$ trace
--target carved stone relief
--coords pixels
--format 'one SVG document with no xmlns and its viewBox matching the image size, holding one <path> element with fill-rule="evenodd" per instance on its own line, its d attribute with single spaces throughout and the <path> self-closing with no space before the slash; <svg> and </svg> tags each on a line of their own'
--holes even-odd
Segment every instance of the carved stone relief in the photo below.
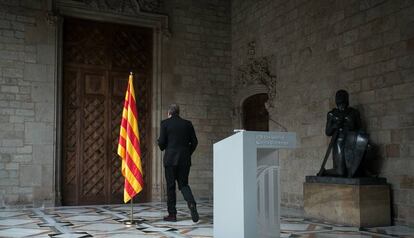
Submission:
<svg viewBox="0 0 414 238">
<path fill-rule="evenodd" d="M 45 17 L 46 22 L 50 25 L 52 26 L 56 25 L 59 20 L 59 15 L 52 11 L 47 11 Z"/>
<path fill-rule="evenodd" d="M 256 45 L 255 41 L 252 41 L 247 44 L 247 54 L 248 62 L 245 64 L 243 64 L 236 68 L 236 76 L 233 82 L 233 95 L 237 95 L 240 91 L 253 86 L 264 86 L 266 89 L 269 98 L 267 103 L 267 107 L 273 107 L 273 101 L 276 95 L 276 75 L 272 74 L 270 70 L 270 66 L 273 56 L 260 57 L 256 57 Z M 240 102 L 235 102 L 236 104 L 240 104 Z"/>
<path fill-rule="evenodd" d="M 244 99 L 258 93 L 268 93 L 268 100 L 265 105 L 267 110 L 269 113 L 269 120 L 283 130 L 286 129 L 270 116 L 275 113 L 276 109 L 274 103 L 276 96 L 277 76 L 271 72 L 271 64 L 274 59 L 273 55 L 262 57 L 255 57 L 256 49 L 255 50 L 256 45 L 254 41 L 248 42 L 247 51 L 247 56 L 248 60 L 247 63 L 243 64 L 236 68 L 235 77 L 233 81 L 233 99 L 234 103 L 233 120 L 235 126 L 242 127 L 241 119 L 243 113 L 241 109 L 241 105 Z"/>
<path fill-rule="evenodd" d="M 138 1 L 141 11 L 148 12 L 159 12 L 160 10 L 160 0 L 138 0 Z"/>
<path fill-rule="evenodd" d="M 157 13 L 160 11 L 160 0 L 72 0 L 72 1 L 81 3 L 93 8 L 97 10 L 117 12 L 130 13 L 146 12 Z"/>
<path fill-rule="evenodd" d="M 239 66 L 237 69 L 236 77 L 234 87 L 233 89 L 235 94 L 243 88 L 258 84 L 266 87 L 269 99 L 267 104 L 271 107 L 273 107 L 273 101 L 276 95 L 276 76 L 270 72 L 269 66 L 273 56 L 269 56 L 270 57 L 251 58 L 247 64 Z"/>
</svg>

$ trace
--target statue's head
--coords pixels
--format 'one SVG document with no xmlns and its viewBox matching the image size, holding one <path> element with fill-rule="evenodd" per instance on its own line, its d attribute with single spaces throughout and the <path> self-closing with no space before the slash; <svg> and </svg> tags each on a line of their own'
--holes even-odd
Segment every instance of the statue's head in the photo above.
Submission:
<svg viewBox="0 0 414 238">
<path fill-rule="evenodd" d="M 347 91 L 343 90 L 339 90 L 336 92 L 335 101 L 338 109 L 343 110 L 347 108 L 349 104 L 349 95 Z"/>
</svg>

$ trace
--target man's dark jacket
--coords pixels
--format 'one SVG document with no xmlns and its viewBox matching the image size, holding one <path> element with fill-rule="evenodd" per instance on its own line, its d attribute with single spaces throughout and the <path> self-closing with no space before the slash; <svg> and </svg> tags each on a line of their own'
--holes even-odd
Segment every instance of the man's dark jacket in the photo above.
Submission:
<svg viewBox="0 0 414 238">
<path fill-rule="evenodd" d="M 164 159 L 164 166 L 177 166 L 178 164 L 186 166 L 191 166 L 191 155 L 195 150 L 197 146 L 198 142 L 193 125 L 189 120 L 185 120 L 178 116 L 173 116 L 161 122 L 160 131 L 160 136 L 158 140 L 158 145 L 161 150 L 165 150 Z"/>
</svg>

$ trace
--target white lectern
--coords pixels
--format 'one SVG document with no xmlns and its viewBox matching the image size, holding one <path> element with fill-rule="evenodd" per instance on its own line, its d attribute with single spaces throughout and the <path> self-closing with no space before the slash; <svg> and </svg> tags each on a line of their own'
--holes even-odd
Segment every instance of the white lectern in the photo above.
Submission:
<svg viewBox="0 0 414 238">
<path fill-rule="evenodd" d="M 280 233 L 280 221 L 279 166 L 277 149 L 284 148 L 294 148 L 296 145 L 296 134 L 288 132 L 274 132 L 242 131 L 214 144 L 214 238 L 245 238 L 268 237 L 279 237 Z"/>
</svg>

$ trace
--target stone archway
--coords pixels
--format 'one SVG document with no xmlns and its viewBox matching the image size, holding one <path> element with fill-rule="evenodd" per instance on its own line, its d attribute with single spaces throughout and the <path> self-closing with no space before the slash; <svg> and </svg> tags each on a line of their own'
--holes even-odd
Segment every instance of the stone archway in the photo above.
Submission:
<svg viewBox="0 0 414 238">
<path fill-rule="evenodd" d="M 235 128 L 243 128 L 243 104 L 247 98 L 248 98 L 254 95 L 261 94 L 267 94 L 267 89 L 264 85 L 256 84 L 243 88 L 241 88 L 234 97 L 233 99 L 234 103 L 233 116 L 233 124 Z"/>
<path fill-rule="evenodd" d="M 241 65 L 237 68 L 236 78 L 234 79 L 233 90 L 233 101 L 234 105 L 233 114 L 233 124 L 235 128 L 243 128 L 243 103 L 247 98 L 257 94 L 267 94 L 267 100 L 265 103 L 265 108 L 267 112 L 273 108 L 273 102 L 276 97 L 276 75 L 271 73 L 270 66 L 273 56 L 267 56 L 269 57 L 249 58 L 248 63 Z"/>
</svg>

